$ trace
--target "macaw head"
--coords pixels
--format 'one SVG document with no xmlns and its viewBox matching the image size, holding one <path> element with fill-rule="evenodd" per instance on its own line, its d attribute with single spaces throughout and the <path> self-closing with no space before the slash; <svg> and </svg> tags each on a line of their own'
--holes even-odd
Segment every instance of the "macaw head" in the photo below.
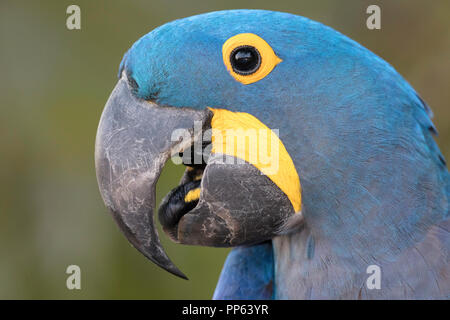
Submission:
<svg viewBox="0 0 450 320">
<path fill-rule="evenodd" d="M 405 91 L 405 81 L 382 83 L 387 78 L 401 79 L 389 65 L 351 40 L 331 29 L 302 17 L 284 13 L 255 10 L 232 10 L 205 14 L 174 21 L 152 31 L 136 42 L 125 55 L 120 66 L 119 80 L 104 109 L 97 133 L 95 157 L 98 181 L 103 199 L 123 233 L 140 252 L 158 265 L 179 276 L 185 277 L 169 259 L 161 246 L 153 219 L 155 207 L 155 187 L 164 164 L 174 155 L 181 155 L 186 171 L 179 185 L 165 197 L 159 209 L 159 219 L 165 232 L 178 243 L 213 246 L 233 246 L 258 243 L 295 229 L 307 218 L 309 224 L 323 226 L 316 232 L 332 232 L 339 235 L 339 230 L 330 231 L 330 221 L 340 220 L 327 210 L 337 203 L 344 207 L 354 205 L 342 179 L 352 179 L 351 175 L 343 177 L 343 172 L 352 164 L 357 173 L 359 164 L 371 159 L 377 146 L 365 143 L 368 134 L 373 134 L 372 143 L 383 140 L 398 117 L 389 105 L 379 103 L 384 95 Z M 403 104 L 404 93 L 394 103 Z M 411 100 L 419 101 L 416 96 L 410 95 Z"/>
</svg>

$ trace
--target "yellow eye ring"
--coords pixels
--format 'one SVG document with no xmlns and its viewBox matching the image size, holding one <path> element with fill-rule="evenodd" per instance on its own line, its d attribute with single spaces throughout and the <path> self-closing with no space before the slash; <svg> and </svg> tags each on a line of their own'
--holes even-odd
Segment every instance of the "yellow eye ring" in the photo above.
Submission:
<svg viewBox="0 0 450 320">
<path fill-rule="evenodd" d="M 246 85 L 256 82 L 264 78 L 273 70 L 276 65 L 282 61 L 275 53 L 269 44 L 263 38 L 251 33 L 242 33 L 229 38 L 222 46 L 223 61 L 227 69 L 234 79 Z"/>
</svg>

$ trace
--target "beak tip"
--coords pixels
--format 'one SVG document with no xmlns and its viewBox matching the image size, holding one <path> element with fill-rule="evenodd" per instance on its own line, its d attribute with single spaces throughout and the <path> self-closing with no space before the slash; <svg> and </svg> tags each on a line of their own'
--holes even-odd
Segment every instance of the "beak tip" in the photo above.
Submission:
<svg viewBox="0 0 450 320">
<path fill-rule="evenodd" d="M 163 250 L 161 245 L 158 243 L 156 248 L 160 248 L 163 253 L 161 254 L 163 255 L 156 254 L 154 253 L 160 251 L 158 250 L 140 250 L 143 248 L 137 247 L 137 248 L 145 257 L 154 263 L 161 268 L 174 275 L 180 278 L 187 280 L 189 280 L 185 274 L 181 271 L 178 268 L 169 258 Z"/>
<path fill-rule="evenodd" d="M 176 276 L 185 280 L 189 280 L 187 276 L 182 272 L 174 265 L 173 264 L 168 266 L 166 265 L 162 265 L 158 264 L 159 266 L 167 271 L 172 274 Z"/>
<path fill-rule="evenodd" d="M 182 273 L 181 272 L 178 276 L 183 279 L 185 280 L 189 280 L 189 278 L 185 275 Z"/>
</svg>

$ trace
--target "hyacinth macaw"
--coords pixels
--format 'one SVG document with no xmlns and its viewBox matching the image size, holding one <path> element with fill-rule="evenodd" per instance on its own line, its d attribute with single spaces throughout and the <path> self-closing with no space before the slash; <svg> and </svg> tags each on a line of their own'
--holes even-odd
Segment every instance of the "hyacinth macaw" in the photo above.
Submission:
<svg viewBox="0 0 450 320">
<path fill-rule="evenodd" d="M 179 185 L 166 196 L 159 208 L 159 220 L 165 232 L 177 243 L 233 248 L 226 261 L 213 297 L 217 299 L 359 299 L 450 298 L 449 247 L 449 207 L 450 179 L 444 158 L 433 138 L 436 132 L 429 108 L 412 87 L 384 60 L 335 30 L 303 17 L 285 13 L 257 10 L 234 10 L 209 13 L 170 22 L 152 31 L 136 42 L 125 55 L 120 65 L 119 80 L 104 109 L 97 133 L 95 157 L 98 182 L 103 199 L 125 236 L 147 258 L 175 275 L 186 277 L 169 259 L 161 245 L 154 224 L 155 186 L 164 165 L 172 155 L 179 154 L 187 169 Z M 226 148 L 230 129 L 269 130 L 267 135 L 257 135 L 257 140 L 245 145 L 250 150 L 239 153 L 239 148 Z M 276 157 L 265 162 L 254 156 L 264 141 L 275 141 Z M 379 267 L 378 285 L 369 287 L 370 266 Z M 214 138 L 214 131 L 224 134 L 224 139 Z M 179 138 L 177 130 L 190 133 Z"/>
</svg>

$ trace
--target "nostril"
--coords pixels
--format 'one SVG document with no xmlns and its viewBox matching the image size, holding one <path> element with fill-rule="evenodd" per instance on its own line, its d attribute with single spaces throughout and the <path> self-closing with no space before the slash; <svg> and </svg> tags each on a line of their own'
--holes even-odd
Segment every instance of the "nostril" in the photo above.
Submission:
<svg viewBox="0 0 450 320">
<path fill-rule="evenodd" d="M 127 81 L 131 91 L 136 97 L 147 101 L 151 101 L 156 102 L 160 93 L 160 88 L 159 90 L 158 84 L 146 83 L 141 81 L 141 85 L 139 85 L 139 84 L 135 77 L 133 77 L 132 73 L 129 71 L 126 72 L 127 76 Z"/>
<path fill-rule="evenodd" d="M 131 72 L 127 71 L 127 77 L 128 85 L 130 86 L 131 90 L 134 94 L 137 94 L 139 90 L 139 86 L 137 82 L 132 75 Z"/>
</svg>

